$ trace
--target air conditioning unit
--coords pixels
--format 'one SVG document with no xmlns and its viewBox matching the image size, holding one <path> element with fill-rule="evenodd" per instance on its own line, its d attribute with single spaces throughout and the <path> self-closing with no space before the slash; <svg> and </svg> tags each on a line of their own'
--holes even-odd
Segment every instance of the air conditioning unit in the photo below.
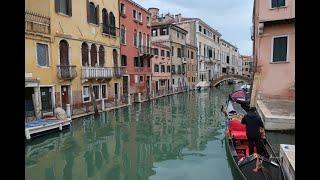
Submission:
<svg viewBox="0 0 320 180">
<path fill-rule="evenodd" d="M 264 27 L 264 23 L 259 23 L 258 26 L 258 33 L 260 36 L 263 32 Z"/>
</svg>

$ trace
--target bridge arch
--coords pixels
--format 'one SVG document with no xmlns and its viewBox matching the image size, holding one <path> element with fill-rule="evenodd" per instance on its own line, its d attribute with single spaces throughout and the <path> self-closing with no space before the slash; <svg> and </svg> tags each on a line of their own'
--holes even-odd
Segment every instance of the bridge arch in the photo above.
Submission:
<svg viewBox="0 0 320 180">
<path fill-rule="evenodd" d="M 211 81 L 211 86 L 216 86 L 222 82 L 225 81 L 229 80 L 233 80 L 238 79 L 236 80 L 241 80 L 249 84 L 250 82 L 251 84 L 251 79 L 247 77 L 241 75 L 229 74 L 228 75 L 224 75 Z"/>
</svg>

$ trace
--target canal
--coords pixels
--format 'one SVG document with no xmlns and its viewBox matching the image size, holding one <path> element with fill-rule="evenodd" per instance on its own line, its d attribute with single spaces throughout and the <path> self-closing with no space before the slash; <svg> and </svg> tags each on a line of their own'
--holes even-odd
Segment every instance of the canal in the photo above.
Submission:
<svg viewBox="0 0 320 180">
<path fill-rule="evenodd" d="M 54 133 L 34 139 L 26 144 L 25 151 L 25 176 L 27 180 L 56 180 L 60 179 L 71 180 L 101 179 L 120 180 L 132 180 L 149 179 L 154 180 L 175 179 L 180 180 L 197 179 L 208 180 L 216 179 L 223 180 L 236 179 L 233 174 L 227 158 L 224 142 L 224 117 L 220 110 L 221 105 L 226 101 L 227 94 L 233 90 L 235 86 L 223 86 L 218 89 L 214 88 L 203 92 L 188 92 L 162 98 L 153 101 L 136 104 L 131 106 L 102 113 L 99 117 L 88 116 L 74 120 L 71 130 L 66 130 L 61 133 Z M 280 147 L 275 143 L 279 143 L 277 134 L 271 134 L 275 142 L 274 147 Z M 294 143 L 293 135 L 289 135 L 287 141 Z"/>
</svg>

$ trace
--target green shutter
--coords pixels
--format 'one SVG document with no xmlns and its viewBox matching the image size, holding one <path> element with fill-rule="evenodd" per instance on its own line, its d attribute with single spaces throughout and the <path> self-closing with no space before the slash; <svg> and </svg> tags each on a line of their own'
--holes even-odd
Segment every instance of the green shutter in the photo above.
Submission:
<svg viewBox="0 0 320 180">
<path fill-rule="evenodd" d="M 71 16 L 72 16 L 72 0 L 68 0 L 68 10 L 67 8 L 68 12 L 68 15 Z"/>
</svg>

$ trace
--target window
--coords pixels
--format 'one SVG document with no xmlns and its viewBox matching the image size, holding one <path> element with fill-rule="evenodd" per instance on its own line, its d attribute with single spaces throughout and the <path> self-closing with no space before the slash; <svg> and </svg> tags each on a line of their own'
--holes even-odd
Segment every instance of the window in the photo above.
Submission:
<svg viewBox="0 0 320 180">
<path fill-rule="evenodd" d="M 67 41 L 63 40 L 61 40 L 59 44 L 60 58 L 60 65 L 69 65 L 69 46 Z"/>
<path fill-rule="evenodd" d="M 158 34 L 157 33 L 157 29 L 152 29 L 152 36 L 157 36 Z"/>
<path fill-rule="evenodd" d="M 87 44 L 88 43 L 83 42 L 85 43 L 82 43 L 81 51 L 82 55 L 82 66 L 88 66 L 89 64 L 89 56 L 88 51 L 89 53 L 89 48 Z"/>
<path fill-rule="evenodd" d="M 120 14 L 124 15 L 125 13 L 125 7 L 123 3 L 120 3 Z"/>
<path fill-rule="evenodd" d="M 212 49 L 209 49 L 208 52 L 209 56 L 208 54 L 209 58 L 212 58 Z"/>
<path fill-rule="evenodd" d="M 141 47 L 142 45 L 142 34 L 143 33 L 139 32 L 139 36 L 138 39 L 139 37 L 138 42 L 139 46 L 137 47 Z"/>
<path fill-rule="evenodd" d="M 207 34 L 206 31 L 206 29 L 203 29 L 205 36 Z"/>
<path fill-rule="evenodd" d="M 100 44 L 99 51 L 99 65 L 100 67 L 104 67 L 105 59 L 104 60 L 105 56 L 105 51 L 103 46 L 101 45 Z"/>
<path fill-rule="evenodd" d="M 161 50 L 161 56 L 164 57 L 165 55 L 165 51 L 163 50 Z"/>
<path fill-rule="evenodd" d="M 164 74 L 165 70 L 165 65 L 161 65 L 161 72 L 163 72 Z"/>
<path fill-rule="evenodd" d="M 140 65 L 138 57 L 134 57 L 134 67 L 139 67 L 139 63 Z"/>
<path fill-rule="evenodd" d="M 69 16 L 72 16 L 72 0 L 55 0 L 55 10 L 57 13 L 61 13 Z"/>
<path fill-rule="evenodd" d="M 107 86 L 108 85 L 105 84 L 101 85 L 101 91 L 102 99 L 106 99 L 107 97 Z"/>
<path fill-rule="evenodd" d="M 134 30 L 134 47 L 137 47 L 138 46 L 137 39 L 137 32 L 138 31 Z"/>
<path fill-rule="evenodd" d="M 89 86 L 83 86 L 82 96 L 83 98 L 83 102 L 89 102 L 90 100 Z"/>
<path fill-rule="evenodd" d="M 93 90 L 95 95 L 95 99 L 98 100 L 100 99 L 99 89 L 99 85 L 93 85 Z"/>
<path fill-rule="evenodd" d="M 103 29 L 103 33 L 107 34 L 111 33 L 110 32 L 109 16 L 107 10 L 104 8 L 102 11 L 102 17 Z"/>
<path fill-rule="evenodd" d="M 194 54 L 192 50 L 191 53 L 191 59 L 194 59 Z"/>
<path fill-rule="evenodd" d="M 159 72 L 159 65 L 155 64 L 154 67 L 154 72 Z"/>
<path fill-rule="evenodd" d="M 248 71 L 248 68 L 245 68 L 245 71 Z"/>
<path fill-rule="evenodd" d="M 174 86 L 175 82 L 174 80 L 176 79 L 172 79 L 172 83 Z"/>
<path fill-rule="evenodd" d="M 140 11 L 138 14 L 138 18 L 141 23 L 142 21 L 142 15 Z"/>
<path fill-rule="evenodd" d="M 154 55 L 158 55 L 158 48 L 154 48 Z"/>
<path fill-rule="evenodd" d="M 168 51 L 166 51 L 166 57 L 170 57 L 170 52 Z"/>
<path fill-rule="evenodd" d="M 147 16 L 147 25 L 149 25 L 150 27 L 151 23 L 150 18 L 151 17 Z"/>
<path fill-rule="evenodd" d="M 140 67 L 144 67 L 144 63 L 143 58 L 140 58 Z"/>
<path fill-rule="evenodd" d="M 160 31 L 160 35 L 167 35 L 167 28 L 161 28 Z"/>
<path fill-rule="evenodd" d="M 97 24 L 98 26 L 99 20 L 99 5 L 95 6 L 93 2 L 90 2 L 88 5 L 87 10 L 88 14 L 87 12 L 87 19 L 89 23 Z"/>
<path fill-rule="evenodd" d="M 126 31 L 124 26 L 122 24 L 120 34 L 120 43 L 122 44 L 126 44 Z"/>
<path fill-rule="evenodd" d="M 133 10 L 133 18 L 136 19 L 137 19 L 137 14 L 136 10 Z"/>
<path fill-rule="evenodd" d="M 127 66 L 127 56 L 123 55 L 121 55 L 121 66 Z"/>
<path fill-rule="evenodd" d="M 179 39 L 179 32 L 177 30 L 177 36 Z"/>
<path fill-rule="evenodd" d="M 172 70 L 172 73 L 175 73 L 175 65 L 172 65 L 172 69 L 171 67 Z"/>
<path fill-rule="evenodd" d="M 190 58 L 190 51 L 188 49 L 187 54 L 187 58 Z"/>
<path fill-rule="evenodd" d="M 202 32 L 202 28 L 199 24 L 199 31 Z"/>
<path fill-rule="evenodd" d="M 95 67 L 97 64 L 97 49 L 95 44 L 92 44 L 91 47 L 90 52 L 91 66 Z"/>
<path fill-rule="evenodd" d="M 216 38 L 216 37 L 214 34 L 213 36 L 214 42 Z"/>
<path fill-rule="evenodd" d="M 274 8 L 281 7 L 285 6 L 285 0 L 271 0 L 271 7 Z"/>
<path fill-rule="evenodd" d="M 229 56 L 226 56 L 227 63 L 229 64 Z"/>
<path fill-rule="evenodd" d="M 144 80 L 143 76 L 140 76 L 139 80 L 140 78 L 140 82 L 143 82 L 143 78 Z"/>
<path fill-rule="evenodd" d="M 115 21 L 115 17 L 113 13 L 111 11 L 109 14 L 110 22 L 109 20 L 110 24 L 110 34 L 114 36 L 116 35 L 116 30 Z"/>
<path fill-rule="evenodd" d="M 171 56 L 175 55 L 174 54 L 174 46 L 172 46 Z"/>
<path fill-rule="evenodd" d="M 168 64 L 167 68 L 167 72 L 170 72 L 170 66 Z"/>
<path fill-rule="evenodd" d="M 181 35 L 182 39 L 184 39 L 184 35 L 183 34 Z"/>
<path fill-rule="evenodd" d="M 151 67 L 151 65 L 150 58 L 147 58 L 147 67 Z"/>
<path fill-rule="evenodd" d="M 37 61 L 39 66 L 49 66 L 49 62 L 48 49 L 48 45 L 39 43 L 37 43 Z"/>
<path fill-rule="evenodd" d="M 180 57 L 181 59 L 181 48 L 177 48 L 177 57 Z"/>
<path fill-rule="evenodd" d="M 284 37 L 277 37 L 273 38 L 273 49 L 272 62 L 276 62 L 287 61 L 287 45 L 288 37 L 286 36 L 282 36 Z"/>
<path fill-rule="evenodd" d="M 135 80 L 135 83 L 138 83 L 139 79 L 139 76 L 137 75 L 134 76 Z"/>
</svg>

